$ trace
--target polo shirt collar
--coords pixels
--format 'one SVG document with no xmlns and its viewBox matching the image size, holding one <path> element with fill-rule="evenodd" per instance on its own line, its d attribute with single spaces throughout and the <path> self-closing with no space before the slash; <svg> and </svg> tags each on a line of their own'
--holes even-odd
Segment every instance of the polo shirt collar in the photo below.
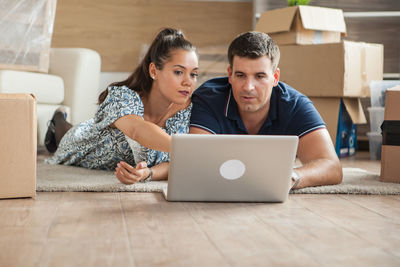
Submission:
<svg viewBox="0 0 400 267">
<path fill-rule="evenodd" d="M 279 89 L 277 85 L 276 87 L 273 87 L 272 90 L 270 101 L 270 105 L 268 117 L 271 121 L 273 121 L 277 119 L 278 111 L 278 101 L 279 101 L 277 93 Z"/>
<path fill-rule="evenodd" d="M 229 93 L 227 97 L 227 100 L 225 104 L 224 112 L 224 116 L 232 120 L 239 120 L 240 118 L 239 111 L 238 113 L 237 103 L 234 98 L 233 93 L 231 88 L 230 87 Z"/>
</svg>

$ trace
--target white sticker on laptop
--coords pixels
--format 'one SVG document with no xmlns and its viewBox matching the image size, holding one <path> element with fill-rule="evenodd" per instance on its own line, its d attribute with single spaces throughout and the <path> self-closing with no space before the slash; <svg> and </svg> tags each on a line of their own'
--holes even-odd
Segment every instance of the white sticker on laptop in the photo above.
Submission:
<svg viewBox="0 0 400 267">
<path fill-rule="evenodd" d="M 221 165 L 220 169 L 220 173 L 223 178 L 230 180 L 234 180 L 239 178 L 242 177 L 245 172 L 246 169 L 244 164 L 242 161 L 238 160 L 228 160 Z"/>
</svg>

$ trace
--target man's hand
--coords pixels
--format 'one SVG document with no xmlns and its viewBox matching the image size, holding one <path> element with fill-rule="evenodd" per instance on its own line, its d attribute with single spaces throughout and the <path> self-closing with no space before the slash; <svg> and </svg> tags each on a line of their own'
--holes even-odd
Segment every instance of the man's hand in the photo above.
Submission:
<svg viewBox="0 0 400 267">
<path fill-rule="evenodd" d="M 137 164 L 136 168 L 132 166 L 125 162 L 121 162 L 117 164 L 117 166 L 115 170 L 115 175 L 121 183 L 129 185 L 129 184 L 133 184 L 140 181 L 145 179 L 150 175 L 150 171 L 147 167 L 147 163 L 143 161 Z"/>
</svg>

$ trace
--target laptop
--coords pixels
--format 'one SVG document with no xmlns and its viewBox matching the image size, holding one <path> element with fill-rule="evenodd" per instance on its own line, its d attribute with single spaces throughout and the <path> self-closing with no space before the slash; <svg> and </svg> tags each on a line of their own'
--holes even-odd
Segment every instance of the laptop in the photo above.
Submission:
<svg viewBox="0 0 400 267">
<path fill-rule="evenodd" d="M 191 201 L 214 202 L 283 202 L 288 199 L 291 182 L 291 176 L 297 150 L 298 136 L 282 136 L 240 135 L 212 135 L 190 134 L 178 134 L 172 136 L 172 141 L 170 155 L 168 187 L 162 191 L 167 201 Z"/>
</svg>

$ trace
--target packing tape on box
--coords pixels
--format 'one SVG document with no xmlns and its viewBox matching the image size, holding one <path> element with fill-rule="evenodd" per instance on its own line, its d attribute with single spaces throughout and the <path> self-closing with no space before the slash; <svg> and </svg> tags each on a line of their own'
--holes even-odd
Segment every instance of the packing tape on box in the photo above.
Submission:
<svg viewBox="0 0 400 267">
<path fill-rule="evenodd" d="M 322 44 L 323 42 L 323 32 L 319 30 L 315 30 L 314 39 L 314 44 Z"/>
<path fill-rule="evenodd" d="M 381 127 L 383 140 L 382 138 L 382 145 L 400 146 L 400 120 L 386 120 L 382 123 Z"/>
</svg>

